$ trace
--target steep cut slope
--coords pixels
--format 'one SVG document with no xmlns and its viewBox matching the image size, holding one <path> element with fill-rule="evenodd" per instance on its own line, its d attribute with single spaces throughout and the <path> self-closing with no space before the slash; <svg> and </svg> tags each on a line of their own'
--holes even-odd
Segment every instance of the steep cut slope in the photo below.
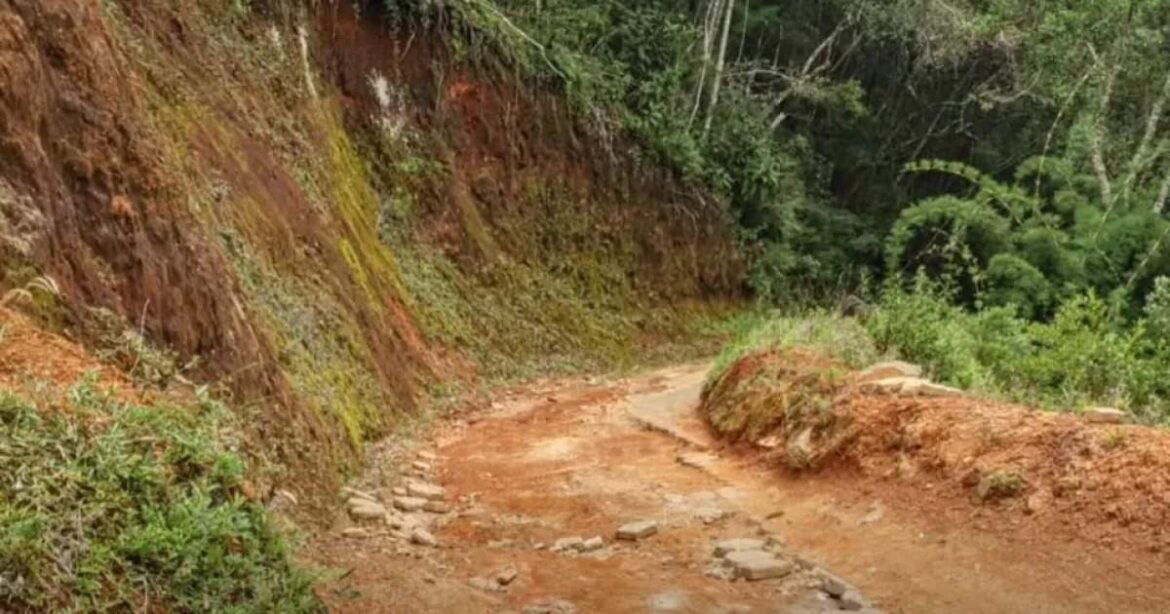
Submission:
<svg viewBox="0 0 1170 614">
<path fill-rule="evenodd" d="M 450 376 L 515 374 L 548 358 L 556 366 L 621 361 L 638 353 L 640 341 L 682 338 L 699 317 L 737 289 L 740 272 L 724 217 L 656 171 L 638 164 L 636 153 L 618 139 L 598 139 L 579 126 L 552 95 L 531 90 L 500 71 L 472 70 L 427 31 L 390 33 L 376 12 L 381 3 L 217 2 L 200 0 L 0 1 L 0 244 L 3 287 L 15 287 L 42 273 L 59 281 L 63 298 L 38 302 L 35 315 L 44 325 L 67 332 L 132 370 L 161 356 L 160 385 L 182 365 L 186 379 L 210 383 L 236 407 L 248 407 L 254 461 L 294 474 L 305 495 L 327 493 L 356 457 L 357 446 L 415 409 L 424 389 Z"/>
</svg>

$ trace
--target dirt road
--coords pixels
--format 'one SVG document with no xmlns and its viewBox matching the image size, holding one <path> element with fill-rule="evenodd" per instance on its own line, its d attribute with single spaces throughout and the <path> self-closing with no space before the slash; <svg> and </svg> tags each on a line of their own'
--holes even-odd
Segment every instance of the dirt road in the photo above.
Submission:
<svg viewBox="0 0 1170 614">
<path fill-rule="evenodd" d="M 504 393 L 478 413 L 466 414 L 440 425 L 431 439 L 412 451 L 388 445 L 376 453 L 371 470 L 357 485 L 389 501 L 409 472 L 443 485 L 454 509 L 447 515 L 428 514 L 439 548 L 419 546 L 379 525 L 356 529 L 345 523 L 311 543 L 312 560 L 342 574 L 320 592 L 337 612 L 821 612 L 862 605 L 830 598 L 821 588 L 820 570 L 830 570 L 856 587 L 874 606 L 890 612 L 1165 612 L 1170 591 L 1160 580 L 1165 569 L 1136 567 L 1121 554 L 1089 550 L 1075 543 L 1017 543 L 985 528 L 987 520 L 971 507 L 932 501 L 929 488 L 910 492 L 894 483 L 877 483 L 838 473 L 797 479 L 781 475 L 754 454 L 719 448 L 694 413 L 706 365 L 687 365 L 615 381 L 571 379 Z M 730 538 L 771 539 L 774 549 L 805 567 L 783 578 L 754 582 L 726 580 L 712 551 L 718 541 Z M 633 542 L 614 540 L 618 526 L 641 519 L 658 522 L 658 534 Z M 603 537 L 605 546 L 593 552 L 553 551 L 558 539 Z M 427 460 L 415 466 L 419 449 Z"/>
</svg>

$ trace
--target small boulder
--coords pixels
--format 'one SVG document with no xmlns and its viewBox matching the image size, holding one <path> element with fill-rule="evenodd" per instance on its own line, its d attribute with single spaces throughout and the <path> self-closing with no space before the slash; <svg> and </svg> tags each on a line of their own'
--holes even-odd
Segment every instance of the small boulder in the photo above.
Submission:
<svg viewBox="0 0 1170 614">
<path fill-rule="evenodd" d="M 437 455 L 435 453 L 428 451 L 419 451 L 416 455 L 418 459 L 425 462 L 432 463 L 437 459 Z"/>
<path fill-rule="evenodd" d="M 430 471 L 432 468 L 431 464 L 425 461 L 417 460 L 412 463 L 412 468 L 419 471 L 426 472 Z"/>
<path fill-rule="evenodd" d="M 513 567 L 508 567 L 497 573 L 494 579 L 499 585 L 504 586 L 509 585 L 516 580 L 519 574 L 518 570 Z"/>
<path fill-rule="evenodd" d="M 658 532 L 658 522 L 651 520 L 645 520 L 626 524 L 619 528 L 616 535 L 617 539 L 623 540 L 634 541 L 652 536 Z"/>
<path fill-rule="evenodd" d="M 752 581 L 780 578 L 787 576 L 796 571 L 796 565 L 773 554 L 762 550 L 746 550 L 727 553 L 726 560 L 735 569 L 737 577 Z"/>
</svg>

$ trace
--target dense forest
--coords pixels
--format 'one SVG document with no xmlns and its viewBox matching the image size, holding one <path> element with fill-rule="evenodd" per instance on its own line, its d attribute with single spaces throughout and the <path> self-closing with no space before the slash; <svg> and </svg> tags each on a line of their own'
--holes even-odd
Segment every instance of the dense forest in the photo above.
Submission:
<svg viewBox="0 0 1170 614">
<path fill-rule="evenodd" d="M 672 170 L 692 191 L 679 197 L 694 206 L 722 206 L 735 221 L 750 293 L 768 303 L 787 307 L 823 304 L 854 294 L 885 307 L 871 325 L 881 344 L 931 364 L 940 376 L 957 383 L 1007 389 L 1034 401 L 1120 403 L 1154 415 L 1167 390 L 1158 374 L 1164 362 L 1170 286 L 1160 278 L 1170 273 L 1170 226 L 1163 211 L 1170 193 L 1170 136 L 1164 116 L 1170 91 L 1170 4 L 1150 0 L 943 2 L 925 0 L 845 1 L 724 0 L 634 3 L 588 0 L 459 0 L 448 2 L 387 2 L 385 19 L 403 31 L 439 30 L 456 42 L 464 61 L 486 64 L 563 93 L 585 128 Z"/>
</svg>

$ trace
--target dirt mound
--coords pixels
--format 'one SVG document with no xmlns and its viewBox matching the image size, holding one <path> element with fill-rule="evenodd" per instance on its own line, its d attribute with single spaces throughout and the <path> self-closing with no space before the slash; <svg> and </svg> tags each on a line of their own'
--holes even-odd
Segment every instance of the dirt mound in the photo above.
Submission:
<svg viewBox="0 0 1170 614">
<path fill-rule="evenodd" d="M 1020 406 L 966 396 L 929 396 L 881 393 L 863 385 L 857 373 L 842 374 L 836 365 L 800 352 L 748 354 L 707 387 L 701 407 L 716 431 L 735 439 L 745 438 L 766 449 L 789 470 L 858 471 L 865 476 L 929 490 L 933 501 L 953 508 L 956 504 L 1004 518 L 1030 516 L 1029 530 L 1067 534 L 1106 545 L 1125 546 L 1156 553 L 1170 551 L 1170 434 L 1163 429 L 1140 426 L 1095 424 L 1078 415 L 1049 413 Z M 750 414 L 753 425 L 768 424 L 769 430 L 736 430 L 724 418 L 733 405 Z M 804 407 L 817 407 L 817 413 L 792 410 L 795 393 Z M 1015 521 L 999 524 L 1007 532 L 1019 529 Z M 832 381 L 832 386 L 808 387 L 809 381 Z"/>
</svg>

